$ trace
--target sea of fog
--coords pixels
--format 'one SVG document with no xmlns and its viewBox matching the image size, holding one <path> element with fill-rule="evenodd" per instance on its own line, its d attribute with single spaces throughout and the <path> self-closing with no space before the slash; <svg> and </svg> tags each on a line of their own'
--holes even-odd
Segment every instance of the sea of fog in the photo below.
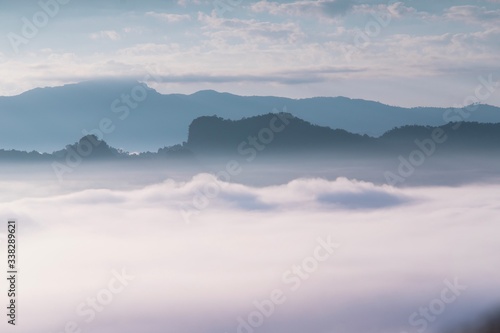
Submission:
<svg viewBox="0 0 500 333">
<path fill-rule="evenodd" d="M 2 266 L 6 255 L 6 220 L 16 217 L 18 226 L 18 316 L 15 332 L 81 332 L 94 333 L 109 332 L 132 333 L 142 332 L 231 333 L 369 333 L 373 332 L 420 333 L 446 332 L 494 309 L 500 302 L 499 230 L 500 202 L 500 182 L 472 182 L 454 185 L 396 187 L 347 177 L 308 175 L 285 179 L 261 172 L 248 182 L 220 182 L 207 173 L 150 173 L 139 170 L 120 179 L 112 168 L 58 183 L 50 173 L 31 175 L 19 169 L 11 174 L 4 173 L 0 181 L 0 251 Z M 7 281 L 2 277 L 0 302 L 5 313 Z M 7 327 L 5 314 L 1 312 L 3 333 Z"/>
</svg>

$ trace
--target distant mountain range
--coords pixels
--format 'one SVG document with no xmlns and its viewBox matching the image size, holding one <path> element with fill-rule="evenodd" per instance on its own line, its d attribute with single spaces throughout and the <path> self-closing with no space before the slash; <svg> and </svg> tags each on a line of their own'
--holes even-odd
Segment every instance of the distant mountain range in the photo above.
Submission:
<svg viewBox="0 0 500 333">
<path fill-rule="evenodd" d="M 487 105 L 476 105 L 472 113 L 465 109 L 462 115 L 453 108 L 404 108 L 386 105 L 376 102 L 338 97 L 323 97 L 304 99 L 295 99 L 276 97 L 240 96 L 212 91 L 203 91 L 190 95 L 172 94 L 164 95 L 136 81 L 91 81 L 51 88 L 38 88 L 16 96 L 0 97 L 0 146 L 21 150 L 51 152 L 69 142 L 75 142 L 85 135 L 96 134 L 111 145 L 129 151 L 153 151 L 164 145 L 171 145 L 188 140 L 188 126 L 199 117 L 216 115 L 225 119 L 234 120 L 285 111 L 312 124 L 342 130 L 355 134 L 365 134 L 376 137 L 394 128 L 408 125 L 441 126 L 451 121 L 467 121 L 483 123 L 500 123 L 500 108 Z M 337 137 L 342 132 L 336 132 Z"/>
<path fill-rule="evenodd" d="M 358 157 L 384 157 L 410 153 L 418 149 L 428 155 L 438 150 L 442 153 L 451 153 L 461 155 L 484 153 L 491 155 L 500 154 L 500 124 L 482 124 L 473 122 L 451 123 L 438 127 L 413 125 L 396 128 L 379 137 L 372 137 L 312 124 L 288 113 L 281 112 L 268 114 L 235 120 L 230 120 L 215 116 L 205 116 L 195 119 L 189 127 L 187 142 L 158 149 L 156 152 L 130 153 L 111 147 L 108 143 L 94 135 L 87 135 L 78 141 L 52 153 L 27 152 L 16 150 L 0 150 L 0 161 L 57 161 L 68 164 L 77 163 L 82 160 L 140 160 L 163 159 L 175 160 L 211 156 L 239 156 L 250 161 L 258 154 L 274 157 L 284 155 L 304 156 L 308 154 L 315 154 L 331 157 L 348 155 Z"/>
</svg>

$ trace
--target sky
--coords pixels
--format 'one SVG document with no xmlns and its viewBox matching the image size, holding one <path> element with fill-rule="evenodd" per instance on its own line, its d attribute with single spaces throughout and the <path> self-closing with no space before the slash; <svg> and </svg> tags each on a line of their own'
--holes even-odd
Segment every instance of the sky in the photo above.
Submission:
<svg viewBox="0 0 500 333">
<path fill-rule="evenodd" d="M 1 1 L 0 15 L 0 96 L 16 95 L 36 87 L 55 86 L 98 78 L 134 78 L 145 82 L 162 93 L 193 93 L 200 90 L 209 89 L 243 95 L 272 95 L 299 98 L 318 96 L 342 96 L 367 99 L 400 106 L 459 106 L 475 101 L 500 106 L 500 85 L 492 84 L 500 80 L 500 0 L 413 0 L 391 1 L 369 0 L 270 1 L 242 0 L 180 0 L 176 1 L 92 0 Z"/>
</svg>

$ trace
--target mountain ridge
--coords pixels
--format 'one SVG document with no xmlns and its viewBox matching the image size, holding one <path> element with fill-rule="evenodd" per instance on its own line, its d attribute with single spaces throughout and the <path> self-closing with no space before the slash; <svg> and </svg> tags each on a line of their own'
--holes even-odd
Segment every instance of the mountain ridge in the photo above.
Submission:
<svg viewBox="0 0 500 333">
<path fill-rule="evenodd" d="M 286 111 L 313 124 L 376 137 L 395 127 L 407 125 L 440 126 L 448 122 L 445 116 L 456 121 L 458 113 L 452 108 L 432 108 L 426 107 L 408 108 L 386 105 L 379 102 L 343 97 L 319 97 L 300 99 L 270 96 L 243 96 L 206 90 L 188 95 L 180 94 L 162 94 L 144 84 L 134 80 L 91 80 L 57 87 L 37 88 L 15 96 L 0 97 L 0 141 L 3 146 L 21 150 L 53 151 L 68 142 L 75 142 L 88 133 L 99 128 L 100 122 L 105 119 L 112 123 L 113 131 L 106 133 L 106 140 L 110 145 L 132 151 L 148 151 L 164 145 L 172 145 L 187 140 L 188 126 L 198 117 L 215 115 L 232 120 L 266 114 L 272 112 Z M 500 123 L 500 108 L 482 103 L 474 112 L 466 112 L 471 116 L 466 121 Z"/>
<path fill-rule="evenodd" d="M 475 122 L 450 123 L 440 127 L 411 125 L 395 128 L 378 137 L 374 137 L 312 124 L 289 113 L 281 112 L 233 120 L 215 116 L 203 116 L 195 119 L 189 126 L 187 141 L 170 146 L 166 145 L 160 147 L 154 152 L 132 153 L 110 146 L 104 139 L 92 134 L 84 136 L 74 143 L 49 153 L 0 149 L 0 161 L 63 161 L 69 158 L 96 160 L 178 159 L 191 159 L 198 156 L 237 155 L 254 155 L 258 152 L 268 156 L 318 154 L 345 156 L 395 156 L 406 153 L 430 144 L 431 140 L 435 141 L 432 145 L 439 148 L 442 152 L 463 154 L 478 153 L 500 153 L 500 124 L 483 124 Z M 441 142 L 437 137 L 444 138 Z M 442 133 L 436 136 L 436 131 Z"/>
</svg>

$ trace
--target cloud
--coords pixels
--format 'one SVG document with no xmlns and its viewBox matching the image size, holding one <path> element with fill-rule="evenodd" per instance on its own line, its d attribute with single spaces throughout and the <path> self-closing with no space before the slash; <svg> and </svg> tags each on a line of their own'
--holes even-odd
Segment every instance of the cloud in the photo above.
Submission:
<svg viewBox="0 0 500 333">
<path fill-rule="evenodd" d="M 250 44 L 281 42 L 289 44 L 298 42 L 304 36 L 299 24 L 289 22 L 283 23 L 275 23 L 251 19 L 239 19 L 235 18 L 229 19 L 221 18 L 214 15 L 207 15 L 199 12 L 198 17 L 198 21 L 203 24 L 204 35 L 216 40 L 226 42 L 230 39 L 233 39 L 227 44 L 240 43 Z"/>
<path fill-rule="evenodd" d="M 284 3 L 269 1 L 260 1 L 255 3 L 250 6 L 251 10 L 257 13 L 269 13 L 275 15 L 298 16 L 302 16 L 306 15 L 316 17 L 337 17 L 345 14 L 353 7 L 353 0 L 320 0 L 318 1 L 296 1 L 288 3 Z"/>
<path fill-rule="evenodd" d="M 186 14 L 181 14 L 163 13 L 151 12 L 147 12 L 146 15 L 147 16 L 153 17 L 169 23 L 175 23 L 183 21 L 188 21 L 191 19 L 190 15 Z"/>
<path fill-rule="evenodd" d="M 120 34 L 117 31 L 113 30 L 104 30 L 106 31 L 101 31 L 94 33 L 90 34 L 90 38 L 95 40 L 100 39 L 108 39 L 114 41 L 120 40 L 121 38 Z"/>
<path fill-rule="evenodd" d="M 342 178 L 332 181 L 319 178 L 296 180 L 278 185 L 251 186 L 234 183 L 220 183 L 208 174 L 200 174 L 190 179 L 156 181 L 157 176 L 178 172 L 163 169 L 151 177 L 151 170 L 135 170 L 134 177 L 125 177 L 117 170 L 95 168 L 91 173 L 61 185 L 22 171 L 0 184 L 5 190 L 0 200 L 0 220 L 18 217 L 22 272 L 23 313 L 31 319 L 18 328 L 20 333 L 64 330 L 65 323 L 74 319 L 84 330 L 97 332 L 111 329 L 126 333 L 136 332 L 140 329 L 155 333 L 164 332 L 166 328 L 197 333 L 210 331 L 237 332 L 238 317 L 246 318 L 254 309 L 254 302 L 266 300 L 273 289 L 280 288 L 286 292 L 286 300 L 259 330 L 264 333 L 279 332 L 301 333 L 312 327 L 321 331 L 366 332 L 374 328 L 381 331 L 409 331 L 408 316 L 440 295 L 444 279 L 456 277 L 470 288 L 430 328 L 435 329 L 472 317 L 498 300 L 495 291 L 499 289 L 497 256 L 500 246 L 497 239 L 499 206 L 498 201 L 499 186 L 494 184 L 453 187 L 422 187 L 398 189 Z M 115 270 L 123 269 L 137 278 L 88 324 L 75 312 L 78 305 L 104 288 Z M 295 293 L 282 278 L 284 273 L 313 254 L 319 238 L 329 237 L 342 245 L 338 251 L 311 273 Z M 210 204 L 187 225 L 179 209 L 192 203 L 193 197 L 214 187 L 219 186 L 219 194 L 210 199 Z M 5 228 L 0 230 L 0 242 L 5 242 Z"/>
<path fill-rule="evenodd" d="M 335 75 L 339 76 L 350 73 L 362 73 L 366 69 L 358 69 L 346 67 L 333 68 L 315 68 L 282 72 L 261 73 L 257 75 L 242 73 L 238 75 L 224 75 L 202 74 L 160 75 L 155 78 L 162 82 L 171 83 L 186 82 L 221 83 L 239 83 L 243 82 L 272 83 L 277 83 L 287 85 L 294 85 L 308 83 L 323 82 Z"/>
<path fill-rule="evenodd" d="M 185 7 L 190 4 L 194 4 L 199 5 L 203 2 L 200 0 L 178 0 L 177 2 L 179 6 Z"/>
<path fill-rule="evenodd" d="M 353 7 L 353 13 L 358 14 L 363 14 L 367 15 L 376 14 L 380 15 L 382 18 L 387 19 L 388 16 L 391 19 L 399 19 L 411 17 L 416 17 L 422 19 L 429 19 L 432 15 L 428 13 L 423 11 L 419 11 L 412 7 L 406 5 L 402 2 L 393 2 L 389 4 L 358 4 Z"/>
<path fill-rule="evenodd" d="M 134 191 L 119 192 L 105 189 L 86 190 L 56 197 L 49 199 L 35 199 L 40 204 L 46 201 L 52 202 L 56 201 L 64 205 L 94 206 L 99 205 L 130 205 L 171 204 L 173 208 L 192 206 L 196 209 L 196 201 L 209 201 L 208 208 L 212 207 L 232 209 L 290 209 L 294 210 L 311 209 L 329 210 L 334 209 L 376 209 L 407 204 L 413 200 L 401 191 L 385 186 L 376 186 L 371 183 L 352 181 L 345 178 L 340 178 L 335 181 L 329 181 L 322 179 L 298 179 L 284 185 L 260 188 L 252 187 L 220 181 L 210 174 L 200 174 L 185 182 L 175 182 L 171 180 Z"/>
<path fill-rule="evenodd" d="M 463 6 L 454 6 L 447 9 L 444 14 L 444 17 L 451 20 L 463 22 L 466 22 L 470 24 L 478 24 L 488 26 L 493 26 L 500 27 L 499 20 L 500 22 L 500 10 L 493 10 L 482 7 L 471 5 L 465 5 Z"/>
<path fill-rule="evenodd" d="M 342 207 L 350 209 L 364 209 L 387 208 L 399 205 L 405 202 L 406 200 L 393 195 L 377 191 L 370 192 L 352 193 L 351 192 L 329 193 L 318 196 L 318 201 L 336 207 Z"/>
</svg>

